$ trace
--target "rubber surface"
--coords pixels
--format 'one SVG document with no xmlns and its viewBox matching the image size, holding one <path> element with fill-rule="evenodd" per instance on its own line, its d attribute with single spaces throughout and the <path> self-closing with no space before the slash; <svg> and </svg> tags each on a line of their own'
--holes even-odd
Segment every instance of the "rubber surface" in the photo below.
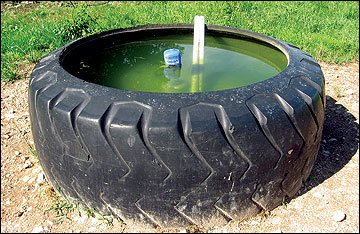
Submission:
<svg viewBox="0 0 360 234">
<path fill-rule="evenodd" d="M 325 106 L 324 77 L 318 63 L 309 55 L 290 44 L 270 37 L 249 31 L 221 26 L 207 25 L 206 32 L 221 32 L 240 36 L 253 37 L 276 46 L 288 56 L 289 64 L 285 70 L 270 79 L 244 87 L 220 91 L 197 93 L 151 93 L 120 90 L 86 82 L 71 75 L 62 68 L 61 61 L 68 51 L 84 43 L 100 38 L 125 35 L 129 32 L 139 32 L 146 30 L 192 29 L 193 24 L 175 24 L 171 25 L 149 25 L 100 33 L 68 44 L 50 53 L 37 64 L 32 73 L 29 86 L 29 105 L 32 131 L 40 163 L 49 181 L 69 200 L 96 209 L 104 214 L 114 214 L 130 225 L 172 227 L 182 227 L 193 224 L 207 226 L 214 221 L 219 225 L 232 219 L 238 220 L 254 216 L 262 210 L 271 210 L 280 204 L 285 196 L 293 197 L 309 175 L 317 155 L 321 138 Z"/>
</svg>

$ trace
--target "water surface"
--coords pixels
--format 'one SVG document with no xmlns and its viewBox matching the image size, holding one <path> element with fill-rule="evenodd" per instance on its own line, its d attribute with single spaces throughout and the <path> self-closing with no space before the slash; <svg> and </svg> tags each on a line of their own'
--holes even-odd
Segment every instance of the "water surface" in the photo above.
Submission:
<svg viewBox="0 0 360 234">
<path fill-rule="evenodd" d="M 287 57 L 279 50 L 265 43 L 261 43 L 246 39 L 205 35 L 204 64 L 195 66 L 192 62 L 193 50 L 193 35 L 181 35 L 159 36 L 155 38 L 144 38 L 134 42 L 111 46 L 98 50 L 91 51 L 68 61 L 64 64 L 70 72 L 85 80 L 106 86 L 126 90 L 150 92 L 175 93 L 204 92 L 234 88 L 244 86 L 265 80 L 274 76 L 287 67 Z M 178 68 L 169 68 L 165 66 L 163 52 L 171 48 L 178 48 L 181 52 L 182 67 Z"/>
</svg>

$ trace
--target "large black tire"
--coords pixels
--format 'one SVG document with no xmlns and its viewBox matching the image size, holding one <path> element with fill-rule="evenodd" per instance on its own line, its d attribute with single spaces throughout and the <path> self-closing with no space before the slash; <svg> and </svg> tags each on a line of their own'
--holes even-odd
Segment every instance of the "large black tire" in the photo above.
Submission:
<svg viewBox="0 0 360 234">
<path fill-rule="evenodd" d="M 280 204 L 285 196 L 292 197 L 300 188 L 309 175 L 317 155 L 321 138 L 325 107 L 324 78 L 320 66 L 312 57 L 293 45 L 255 32 L 221 26 L 207 25 L 207 32 L 224 32 L 236 36 L 256 38 L 280 49 L 288 58 L 289 63 L 285 70 L 270 79 L 244 87 L 212 92 L 186 93 L 153 93 L 119 90 L 84 81 L 68 73 L 62 66 L 62 58 L 66 53 L 87 42 L 115 35 L 119 38 L 129 32 L 140 32 L 144 30 L 192 29 L 193 24 L 174 24 L 170 25 L 151 25 L 115 30 L 98 34 L 72 42 L 50 53 L 37 64 L 32 73 L 29 88 L 29 104 L 33 137 L 41 165 L 48 179 L 68 200 L 102 212 L 120 217 L 126 224 L 153 225 L 167 228 L 182 227 L 193 224 L 205 226 L 215 220 L 218 225 L 232 219 L 244 219 L 258 214 L 262 209 L 271 210 Z"/>
</svg>

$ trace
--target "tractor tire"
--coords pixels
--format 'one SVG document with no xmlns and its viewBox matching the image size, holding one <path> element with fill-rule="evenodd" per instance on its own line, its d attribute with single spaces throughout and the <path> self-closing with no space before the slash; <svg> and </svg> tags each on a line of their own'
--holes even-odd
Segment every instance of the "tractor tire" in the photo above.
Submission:
<svg viewBox="0 0 360 234">
<path fill-rule="evenodd" d="M 288 65 L 282 72 L 267 80 L 239 88 L 208 92 L 188 93 L 154 93 L 122 90 L 91 83 L 69 74 L 62 66 L 63 59 L 70 51 L 100 38 L 123 37 L 129 32 L 140 33 L 145 30 L 193 30 L 193 24 L 173 24 L 169 25 L 149 25 L 103 32 L 71 42 L 45 56 L 33 69 L 29 84 L 29 104 L 32 132 L 39 160 L 46 176 L 53 186 L 70 201 L 120 218 L 127 224 L 147 228 L 159 227 L 166 228 L 181 228 L 191 225 L 206 227 L 215 221 L 217 225 L 233 220 L 241 220 L 254 216 L 263 210 L 271 210 L 280 205 L 284 198 L 294 196 L 311 172 L 318 153 L 323 127 L 325 103 L 324 76 L 319 65 L 312 57 L 293 45 L 271 37 L 250 31 L 215 25 L 206 25 L 208 32 L 219 32 L 237 36 L 254 38 L 270 44 L 281 50 L 288 57 Z"/>
</svg>

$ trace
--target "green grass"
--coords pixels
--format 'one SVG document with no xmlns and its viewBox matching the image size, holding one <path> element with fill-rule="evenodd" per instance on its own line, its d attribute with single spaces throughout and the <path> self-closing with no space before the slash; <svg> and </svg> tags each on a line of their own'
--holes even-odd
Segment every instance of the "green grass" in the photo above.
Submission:
<svg viewBox="0 0 360 234">
<path fill-rule="evenodd" d="M 81 207 L 77 204 L 73 204 L 68 201 L 58 190 L 53 187 L 49 187 L 45 190 L 45 194 L 52 200 L 51 205 L 44 212 L 53 212 L 56 219 L 55 223 L 60 223 L 65 220 L 69 220 L 70 222 L 74 221 L 68 217 L 75 214 L 75 212 L 80 212 L 79 208 Z M 114 219 L 116 219 L 120 225 L 124 222 L 118 217 L 114 217 L 109 214 L 103 214 L 96 210 L 92 208 L 86 208 L 82 207 L 82 209 L 88 217 L 96 218 L 101 221 L 102 224 L 106 226 L 114 225 Z"/>
<path fill-rule="evenodd" d="M 54 222 L 57 223 L 61 222 L 66 219 L 70 221 L 73 221 L 67 216 L 70 214 L 78 208 L 78 206 L 72 204 L 64 198 L 62 196 L 59 191 L 54 192 L 56 191 L 55 190 L 52 186 L 52 188 L 46 191 L 46 195 L 52 199 L 52 203 L 51 206 L 45 211 L 47 212 L 51 211 L 54 212 L 55 216 L 58 219 Z"/>
<path fill-rule="evenodd" d="M 245 29 L 268 35 L 295 45 L 311 55 L 317 60 L 329 63 L 347 63 L 359 59 L 359 1 L 307 1 L 303 2 L 293 1 L 213 1 L 209 2 L 199 1 L 179 2 L 181 1 L 117 2 L 94 1 L 90 2 L 65 2 L 41 2 L 36 4 L 1 2 L 1 79 L 7 82 L 25 77 L 22 71 L 25 66 L 37 63 L 46 54 L 63 45 L 78 38 L 106 30 L 149 24 L 193 23 L 195 15 L 204 15 L 206 24 L 215 24 Z"/>
<path fill-rule="evenodd" d="M 89 208 L 83 208 L 83 209 L 88 217 L 93 217 L 97 216 L 95 214 L 99 215 L 97 219 L 101 221 L 105 226 L 108 226 L 113 225 L 114 217 L 111 216 L 113 215 L 107 214 L 102 214 L 98 211 L 92 208 L 88 209 Z M 120 225 L 121 224 L 124 222 L 119 218 L 116 218 Z"/>
<path fill-rule="evenodd" d="M 334 85 L 333 88 L 337 97 L 341 97 L 341 87 L 340 87 L 336 85 Z"/>
</svg>

